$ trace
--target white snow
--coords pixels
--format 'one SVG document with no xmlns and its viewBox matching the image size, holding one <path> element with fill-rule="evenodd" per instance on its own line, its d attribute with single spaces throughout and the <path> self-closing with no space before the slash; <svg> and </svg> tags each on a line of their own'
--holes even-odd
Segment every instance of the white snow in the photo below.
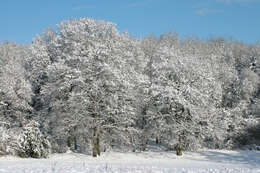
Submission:
<svg viewBox="0 0 260 173">
<path fill-rule="evenodd" d="M 180 157 L 176 156 L 175 152 L 148 151 L 140 153 L 109 152 L 103 153 L 100 157 L 94 158 L 89 155 L 80 154 L 76 153 L 54 154 L 48 159 L 24 159 L 10 156 L 4 157 L 0 157 L 0 173 L 260 173 L 260 151 L 244 151 L 240 150 L 236 151 L 218 150 L 206 150 L 208 151 L 184 152 L 184 155 Z"/>
</svg>

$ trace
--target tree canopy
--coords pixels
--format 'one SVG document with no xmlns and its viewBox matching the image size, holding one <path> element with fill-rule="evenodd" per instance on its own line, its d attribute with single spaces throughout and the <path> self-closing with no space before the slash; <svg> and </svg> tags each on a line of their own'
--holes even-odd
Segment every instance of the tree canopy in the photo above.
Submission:
<svg viewBox="0 0 260 173">
<path fill-rule="evenodd" d="M 19 153 L 19 135 L 27 133 L 25 129 L 33 122 L 39 125 L 37 133 L 48 137 L 53 152 L 65 152 L 69 150 L 75 150 L 81 152 L 100 152 L 115 148 L 123 150 L 147 150 L 149 145 L 158 145 L 167 149 L 171 150 L 177 147 L 188 150 L 205 147 L 212 148 L 234 148 L 252 144 L 259 144 L 260 88 L 260 45 L 248 45 L 235 41 L 226 40 L 222 38 L 204 41 L 196 38 L 183 40 L 175 33 L 165 33 L 158 38 L 152 35 L 142 40 L 136 38 L 126 33 L 120 33 L 114 23 L 83 18 L 82 19 L 65 21 L 60 23 L 57 30 L 47 30 L 35 38 L 32 44 L 25 46 L 7 42 L 0 44 L 0 151 Z M 42 155 L 36 152 L 37 158 Z M 41 147 L 45 144 L 36 144 Z"/>
</svg>

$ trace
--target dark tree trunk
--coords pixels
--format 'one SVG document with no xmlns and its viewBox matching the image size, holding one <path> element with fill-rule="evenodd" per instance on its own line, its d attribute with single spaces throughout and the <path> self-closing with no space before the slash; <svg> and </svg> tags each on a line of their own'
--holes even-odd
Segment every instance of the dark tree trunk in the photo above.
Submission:
<svg viewBox="0 0 260 173">
<path fill-rule="evenodd" d="M 97 149 L 96 151 L 97 146 L 96 135 L 97 131 L 96 133 L 96 127 L 94 127 L 93 138 L 93 154 L 92 152 L 93 157 L 97 157 Z"/>
<path fill-rule="evenodd" d="M 71 147 L 71 137 L 69 135 L 67 138 L 67 146 L 69 150 Z"/>
<path fill-rule="evenodd" d="M 98 131 L 96 127 L 94 127 L 93 142 L 93 155 L 92 153 L 93 157 L 97 157 L 97 155 L 100 156 L 100 142 L 99 135 Z"/>
<path fill-rule="evenodd" d="M 97 153 L 95 149 L 95 146 L 93 149 L 92 155 L 93 157 L 97 157 Z"/>
<path fill-rule="evenodd" d="M 182 150 L 179 144 L 178 143 L 177 150 L 177 154 L 176 152 L 177 156 L 182 156 Z"/>
<path fill-rule="evenodd" d="M 77 144 L 77 139 L 78 138 L 74 137 L 74 150 L 77 150 L 78 149 Z"/>
<path fill-rule="evenodd" d="M 159 140 L 157 136 L 156 139 L 156 144 L 159 144 Z"/>
<path fill-rule="evenodd" d="M 146 139 L 144 139 L 142 143 L 141 150 L 141 151 L 145 151 L 147 147 L 148 140 Z"/>
<path fill-rule="evenodd" d="M 96 148 L 98 156 L 100 156 L 100 152 L 101 154 L 100 149 L 100 136 L 98 132 L 97 133 L 97 140 L 96 138 L 97 143 Z"/>
<path fill-rule="evenodd" d="M 93 157 L 97 157 L 97 155 L 100 156 L 100 136 L 99 131 L 100 133 L 99 129 L 100 130 L 96 122 L 96 119 L 94 119 L 93 123 L 94 127 L 93 136 Z M 94 118 L 96 118 L 100 117 L 100 115 L 97 111 L 96 105 L 94 103 L 93 106 L 93 110 Z"/>
<path fill-rule="evenodd" d="M 184 130 L 179 136 L 178 143 L 176 147 L 177 152 L 177 156 L 181 156 L 182 154 L 183 141 L 184 135 Z"/>
</svg>

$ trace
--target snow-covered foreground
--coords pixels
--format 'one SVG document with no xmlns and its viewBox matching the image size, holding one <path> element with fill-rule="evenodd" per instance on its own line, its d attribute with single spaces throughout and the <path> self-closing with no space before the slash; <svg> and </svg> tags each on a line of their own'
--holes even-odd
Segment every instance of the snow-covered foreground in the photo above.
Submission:
<svg viewBox="0 0 260 173">
<path fill-rule="evenodd" d="M 13 157 L 0 157 L 0 173 L 199 173 L 260 173 L 260 151 L 236 151 L 214 150 L 207 150 L 209 151 L 189 152 L 185 152 L 183 156 L 177 157 L 174 152 L 156 152 L 128 153 L 112 152 L 102 153 L 102 157 L 94 158 L 88 155 L 74 153 L 58 154 L 54 154 L 48 159 L 24 159 Z"/>
</svg>

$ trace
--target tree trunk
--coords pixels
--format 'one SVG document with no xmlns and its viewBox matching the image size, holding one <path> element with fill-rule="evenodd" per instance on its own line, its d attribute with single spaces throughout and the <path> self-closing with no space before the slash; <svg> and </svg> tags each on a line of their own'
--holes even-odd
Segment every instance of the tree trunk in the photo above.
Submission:
<svg viewBox="0 0 260 173">
<path fill-rule="evenodd" d="M 156 139 L 156 144 L 159 144 L 159 140 L 157 136 Z"/>
<path fill-rule="evenodd" d="M 97 155 L 100 156 L 100 138 L 98 126 L 96 122 L 96 119 L 94 119 L 93 124 L 94 124 L 93 139 L 93 157 L 97 157 Z M 99 116 L 99 112 L 98 114 L 96 106 L 97 105 L 93 104 L 93 108 L 94 118 L 98 118 Z"/>
<path fill-rule="evenodd" d="M 92 155 L 93 157 L 97 157 L 97 153 L 94 145 Z"/>
<path fill-rule="evenodd" d="M 70 150 L 71 148 L 71 137 L 69 135 L 67 138 L 67 150 Z"/>
<path fill-rule="evenodd" d="M 146 139 L 145 138 L 142 142 L 141 151 L 145 151 L 147 147 L 148 140 Z"/>
<path fill-rule="evenodd" d="M 77 139 L 75 135 L 74 140 L 74 150 L 76 151 L 78 149 L 77 144 Z"/>
<path fill-rule="evenodd" d="M 183 142 L 184 130 L 179 136 L 178 143 L 176 148 L 177 150 L 177 156 L 181 156 L 182 154 L 182 148 L 183 144 L 182 146 Z"/>
<path fill-rule="evenodd" d="M 97 140 L 96 138 L 97 143 L 96 148 L 98 156 L 100 156 L 100 136 L 98 131 L 97 134 Z"/>
<path fill-rule="evenodd" d="M 177 156 L 182 156 L 182 152 L 181 145 L 179 143 L 177 146 L 177 154 L 176 152 Z"/>
<path fill-rule="evenodd" d="M 96 143 L 94 138 L 93 145 L 93 152 L 92 153 L 93 157 L 97 157 Z"/>
<path fill-rule="evenodd" d="M 93 138 L 93 154 L 92 152 L 93 157 L 97 157 L 97 150 L 96 149 L 97 147 L 96 134 L 97 133 L 96 130 L 97 132 L 96 127 L 94 127 Z"/>
<path fill-rule="evenodd" d="M 100 156 L 100 142 L 99 135 L 98 131 L 96 127 L 94 127 L 93 142 L 93 154 L 92 152 L 93 157 L 97 157 L 97 155 Z"/>
<path fill-rule="evenodd" d="M 76 133 L 77 129 L 77 125 L 76 127 L 75 125 L 73 131 L 74 129 L 74 135 L 73 139 L 74 145 L 74 150 L 76 151 L 78 149 L 77 140 Z"/>
</svg>

